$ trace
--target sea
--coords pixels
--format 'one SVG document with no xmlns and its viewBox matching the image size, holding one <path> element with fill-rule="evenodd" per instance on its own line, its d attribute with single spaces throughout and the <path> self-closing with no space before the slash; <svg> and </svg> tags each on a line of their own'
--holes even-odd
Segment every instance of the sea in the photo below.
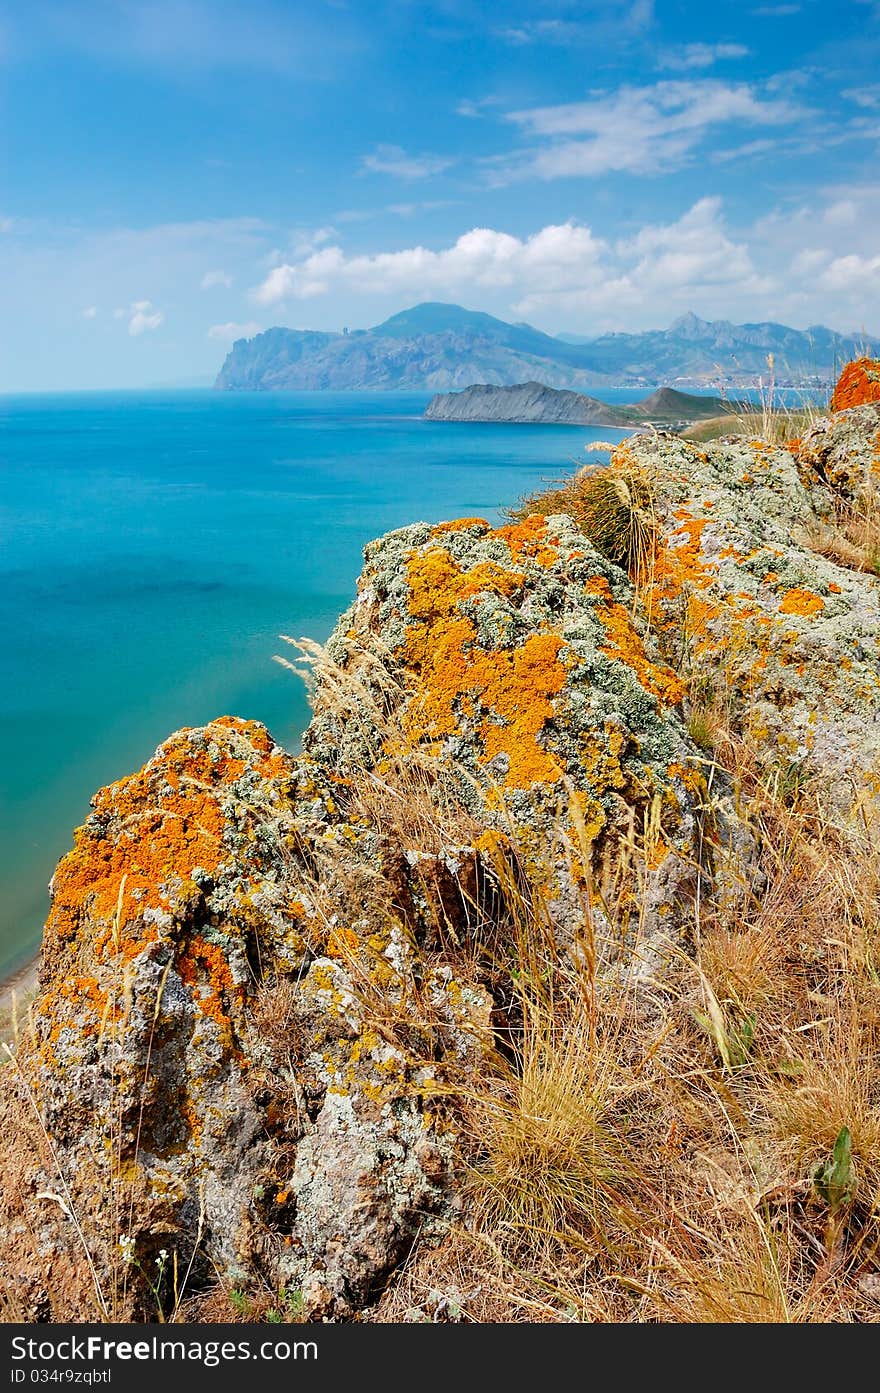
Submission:
<svg viewBox="0 0 880 1393">
<path fill-rule="evenodd" d="M 444 423 L 422 419 L 429 393 L 296 393 L 226 394 L 206 390 L 0 396 L 0 978 L 33 956 L 48 907 L 48 882 L 97 788 L 139 768 L 169 733 L 228 713 L 265 722 L 278 741 L 294 751 L 309 718 L 305 689 L 272 658 L 285 650 L 280 633 L 323 641 L 353 597 L 365 543 L 407 523 L 477 515 L 496 522 L 521 496 L 598 456 L 584 453 L 591 441 L 617 441 L 626 433 L 605 428 Z M 606 392 L 607 400 L 630 401 L 646 394 L 645 390 Z"/>
</svg>

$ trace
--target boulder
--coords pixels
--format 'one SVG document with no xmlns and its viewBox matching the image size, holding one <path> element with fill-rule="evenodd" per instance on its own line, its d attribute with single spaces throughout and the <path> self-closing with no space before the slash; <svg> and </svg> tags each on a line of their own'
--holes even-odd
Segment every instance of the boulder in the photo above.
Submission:
<svg viewBox="0 0 880 1393">
<path fill-rule="evenodd" d="M 493 528 L 480 519 L 402 529 L 368 546 L 357 599 L 326 645 L 333 664 L 332 697 L 319 680 L 305 748 L 316 762 L 356 779 L 400 751 L 426 754 L 444 770 L 459 800 L 480 826 L 510 836 L 533 884 L 540 886 L 559 937 L 569 944 L 582 933 L 586 902 L 605 952 L 615 942 L 629 972 L 653 973 L 668 947 L 692 926 L 695 896 L 749 881 L 749 837 L 734 814 L 725 780 L 719 777 L 712 806 L 707 797 L 703 757 L 687 734 L 680 709 L 685 688 L 637 611 L 633 589 L 623 571 L 600 555 L 568 516 L 559 515 Z M 368 709 L 338 704 L 338 670 L 359 674 Z M 398 734 L 377 744 L 373 711 L 382 705 Z M 612 925 L 600 883 L 602 874 L 618 886 Z"/>
<path fill-rule="evenodd" d="M 880 360 L 864 356 L 847 364 L 843 370 L 836 384 L 830 403 L 832 413 L 874 402 L 880 402 Z"/>
<path fill-rule="evenodd" d="M 30 1137 L 32 1166 L 22 1177 L 2 1234 L 23 1318 L 141 1317 L 218 1275 L 247 1286 L 261 1279 L 299 1291 L 305 1315 L 337 1317 L 358 1308 L 433 1215 L 449 1208 L 452 1131 L 432 1097 L 445 1058 L 459 1071 L 475 1065 L 489 1039 L 491 1003 L 485 991 L 436 963 L 418 963 L 404 923 L 380 899 L 367 914 L 360 907 L 374 890 L 376 845 L 363 828 L 338 827 L 332 778 L 280 750 L 262 725 L 226 718 L 173 736 L 138 774 L 101 790 L 54 877 L 32 1031 L 3 1104 L 9 1121 Z M 392 1015 L 415 988 L 430 1005 L 430 1021 L 397 1038 Z M 325 890 L 322 904 L 298 897 L 304 884 Z M 312 872 L 317 862 L 334 868 L 321 886 Z"/>
<path fill-rule="evenodd" d="M 616 448 L 611 468 L 628 474 L 634 470 L 650 482 L 656 517 L 656 552 L 645 578 L 644 606 L 667 661 L 727 708 L 734 728 L 769 775 L 811 780 L 828 808 L 841 813 L 880 792 L 880 590 L 876 576 L 840 565 L 813 545 L 835 514 L 835 489 L 860 487 L 873 467 L 874 409 L 863 407 L 814 428 L 798 455 L 756 441 L 728 440 L 701 446 L 667 435 L 635 438 Z"/>
</svg>

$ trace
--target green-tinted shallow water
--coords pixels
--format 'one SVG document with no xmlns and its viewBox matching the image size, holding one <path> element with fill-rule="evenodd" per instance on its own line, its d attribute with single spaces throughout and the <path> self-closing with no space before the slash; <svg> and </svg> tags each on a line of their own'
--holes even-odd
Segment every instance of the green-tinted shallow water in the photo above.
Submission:
<svg viewBox="0 0 880 1393">
<path fill-rule="evenodd" d="M 308 717 L 303 688 L 272 660 L 282 632 L 324 640 L 353 595 L 363 545 L 371 538 L 408 522 L 474 515 L 493 519 L 518 496 L 586 458 L 584 444 L 624 434 L 604 429 L 443 424 L 420 420 L 427 394 L 317 394 L 224 395 L 205 392 L 31 396 L 0 401 L 0 974 L 34 951 L 48 903 L 46 884 L 96 788 L 137 768 L 171 731 L 227 713 L 263 720 L 281 742 L 294 748 Z"/>
</svg>

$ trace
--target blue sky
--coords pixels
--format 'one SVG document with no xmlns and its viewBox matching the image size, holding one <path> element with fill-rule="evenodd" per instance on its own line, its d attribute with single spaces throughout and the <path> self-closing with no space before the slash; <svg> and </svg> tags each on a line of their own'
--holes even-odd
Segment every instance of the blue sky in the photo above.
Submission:
<svg viewBox="0 0 880 1393">
<path fill-rule="evenodd" d="M 880 0 L 792 1 L 599 0 L 595 3 L 360 0 L 0 0 L 0 292 L 3 308 L 0 391 L 142 385 L 204 378 L 216 371 L 232 338 L 276 324 L 318 328 L 370 325 L 421 299 L 451 300 L 560 333 L 662 327 L 687 309 L 708 318 L 763 319 L 880 332 Z"/>
</svg>

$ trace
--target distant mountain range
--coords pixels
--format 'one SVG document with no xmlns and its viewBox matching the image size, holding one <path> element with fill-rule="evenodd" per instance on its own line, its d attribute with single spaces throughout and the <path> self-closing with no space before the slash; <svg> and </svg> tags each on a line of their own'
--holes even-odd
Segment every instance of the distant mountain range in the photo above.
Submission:
<svg viewBox="0 0 880 1393">
<path fill-rule="evenodd" d="M 548 335 L 526 324 L 509 324 L 492 316 L 447 304 L 428 302 L 393 316 L 373 329 L 339 333 L 275 328 L 234 343 L 214 384 L 220 390 L 449 390 L 477 383 L 508 386 L 534 379 L 552 388 L 580 389 L 676 382 L 695 386 L 722 383 L 738 387 L 753 385 L 759 376 L 768 377 L 768 355 L 773 355 L 776 380 L 783 384 L 832 380 L 841 363 L 880 343 L 857 335 L 844 336 L 820 326 L 802 331 L 772 323 L 734 325 L 726 321 L 706 322 L 689 313 L 664 330 L 632 334 L 615 333 L 582 340 Z"/>
<path fill-rule="evenodd" d="M 573 391 L 549 388 L 535 381 L 508 387 L 478 384 L 458 392 L 435 395 L 426 408 L 425 418 L 438 421 L 479 423 L 484 422 L 528 424 L 597 425 L 624 428 L 646 424 L 678 426 L 720 417 L 732 411 L 731 402 L 714 396 L 691 395 L 667 388 L 659 389 L 643 400 L 632 404 L 614 405 Z"/>
</svg>

